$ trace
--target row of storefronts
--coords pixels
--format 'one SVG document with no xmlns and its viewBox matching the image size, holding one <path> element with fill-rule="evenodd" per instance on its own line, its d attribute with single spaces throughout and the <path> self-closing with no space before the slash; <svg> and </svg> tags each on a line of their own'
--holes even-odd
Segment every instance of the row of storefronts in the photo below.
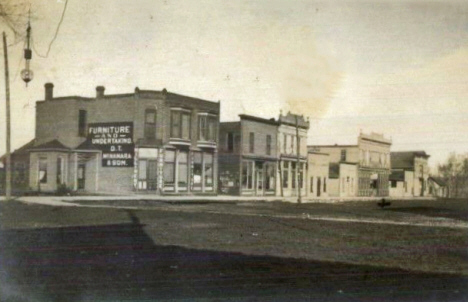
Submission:
<svg viewBox="0 0 468 302">
<path fill-rule="evenodd" d="M 382 196 L 426 196 L 429 192 L 427 160 L 429 156 L 423 152 L 390 152 L 391 141 L 380 134 L 360 134 L 356 145 L 307 146 L 309 123 L 303 116 L 290 113 L 279 115 L 278 119 L 267 119 L 241 114 L 238 121 L 220 123 L 220 103 L 189 97 L 168 92 L 136 89 L 132 94 L 105 95 L 103 86 L 96 87 L 96 97 L 54 97 L 52 83 L 45 84 L 45 99 L 36 103 L 36 134 L 33 140 L 13 153 L 13 186 L 19 191 L 54 192 L 62 188 L 78 192 L 116 194 L 136 193 L 143 194 L 223 194 L 250 196 L 294 196 L 323 197 Z"/>
</svg>

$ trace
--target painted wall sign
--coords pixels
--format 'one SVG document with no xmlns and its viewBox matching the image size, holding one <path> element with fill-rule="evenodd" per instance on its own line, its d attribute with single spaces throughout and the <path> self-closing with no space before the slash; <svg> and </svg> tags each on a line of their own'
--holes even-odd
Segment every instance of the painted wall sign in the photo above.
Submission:
<svg viewBox="0 0 468 302">
<path fill-rule="evenodd" d="M 111 123 L 93 123 L 88 125 L 88 134 L 87 138 L 89 143 L 97 149 L 102 150 L 102 167 L 134 167 L 134 153 L 133 130 L 133 122 L 113 122 Z"/>
</svg>

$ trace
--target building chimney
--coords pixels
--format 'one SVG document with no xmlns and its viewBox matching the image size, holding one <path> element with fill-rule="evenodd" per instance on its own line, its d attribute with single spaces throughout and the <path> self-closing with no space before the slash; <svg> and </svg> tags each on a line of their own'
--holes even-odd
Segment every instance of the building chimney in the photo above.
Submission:
<svg viewBox="0 0 468 302">
<path fill-rule="evenodd" d="M 103 86 L 97 86 L 96 89 L 96 99 L 102 98 L 104 95 L 105 87 Z"/>
<path fill-rule="evenodd" d="M 48 100 L 52 100 L 53 98 L 53 91 L 54 85 L 51 83 L 47 83 L 44 85 L 45 89 L 45 98 L 46 102 Z"/>
</svg>

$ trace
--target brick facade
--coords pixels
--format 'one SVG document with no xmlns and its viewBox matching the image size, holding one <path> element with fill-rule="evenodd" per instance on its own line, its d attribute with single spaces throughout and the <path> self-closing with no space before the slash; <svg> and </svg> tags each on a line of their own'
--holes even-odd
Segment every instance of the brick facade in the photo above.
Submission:
<svg viewBox="0 0 468 302">
<path fill-rule="evenodd" d="M 135 89 L 134 93 L 113 95 L 105 95 L 103 86 L 96 87 L 96 97 L 91 98 L 74 96 L 53 98 L 53 85 L 46 84 L 46 100 L 36 102 L 36 128 L 35 147 L 31 149 L 29 185 L 33 188 L 40 186 L 42 191 L 55 191 L 61 183 L 75 190 L 93 193 L 124 193 L 133 192 L 163 194 L 217 194 L 217 162 L 220 103 L 208 101 L 167 92 Z M 92 125 L 122 123 L 132 124 L 132 151 L 128 154 L 133 154 L 132 162 L 115 160 L 114 162 L 122 162 L 123 166 L 106 166 L 103 161 L 103 152 L 90 146 L 87 130 Z M 67 176 L 59 181 L 56 176 L 59 166 L 63 168 Z M 58 162 L 58 157 L 63 158 L 63 164 Z M 47 174 L 47 181 L 40 178 Z"/>
</svg>

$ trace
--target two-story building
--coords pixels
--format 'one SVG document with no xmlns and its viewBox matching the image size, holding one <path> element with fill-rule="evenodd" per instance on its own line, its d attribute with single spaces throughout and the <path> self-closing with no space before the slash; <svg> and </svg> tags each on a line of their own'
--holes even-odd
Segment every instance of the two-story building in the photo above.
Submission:
<svg viewBox="0 0 468 302">
<path fill-rule="evenodd" d="M 387 139 L 381 134 L 374 133 L 368 134 L 361 133 L 358 138 L 358 145 L 327 145 L 323 146 L 315 145 L 308 146 L 309 151 L 327 153 L 330 157 L 330 173 L 329 171 L 330 182 L 329 195 L 345 197 L 350 196 L 389 196 L 389 186 L 388 182 L 390 173 L 390 154 L 391 140 Z"/>
<path fill-rule="evenodd" d="M 301 197 L 307 195 L 306 181 L 307 171 L 307 158 L 308 154 L 307 145 L 307 137 L 310 124 L 304 117 L 288 112 L 286 115 L 280 114 L 278 121 L 278 138 L 277 142 L 278 168 L 277 187 L 279 188 L 276 193 L 279 196 L 289 197 L 298 195 L 298 186 L 300 186 Z M 299 161 L 298 158 L 298 149 L 299 151 Z"/>
<path fill-rule="evenodd" d="M 416 197 L 418 196 L 423 197 L 429 195 L 428 184 L 429 172 L 428 160 L 430 156 L 424 151 L 404 151 L 400 152 L 391 152 L 391 164 L 392 172 L 390 176 L 390 196 L 399 197 Z"/>
<path fill-rule="evenodd" d="M 265 119 L 253 116 L 240 114 L 240 121 L 230 122 L 224 122 L 220 124 L 219 157 L 219 176 L 220 190 L 222 193 L 235 195 L 253 195 L 257 196 L 270 195 L 275 195 L 277 190 L 276 186 L 277 148 L 277 131 L 278 123 L 273 119 Z"/>
<path fill-rule="evenodd" d="M 29 186 L 34 189 L 45 191 L 55 191 L 61 184 L 74 190 L 95 193 L 115 193 L 144 192 L 160 194 L 217 194 L 217 162 L 220 103 L 185 96 L 165 91 L 141 90 L 136 87 L 134 93 L 106 95 L 102 86 L 96 87 L 96 97 L 69 96 L 63 97 L 53 97 L 53 84 L 47 83 L 45 87 L 45 100 L 36 102 L 36 131 L 34 145 L 29 148 Z"/>
</svg>

